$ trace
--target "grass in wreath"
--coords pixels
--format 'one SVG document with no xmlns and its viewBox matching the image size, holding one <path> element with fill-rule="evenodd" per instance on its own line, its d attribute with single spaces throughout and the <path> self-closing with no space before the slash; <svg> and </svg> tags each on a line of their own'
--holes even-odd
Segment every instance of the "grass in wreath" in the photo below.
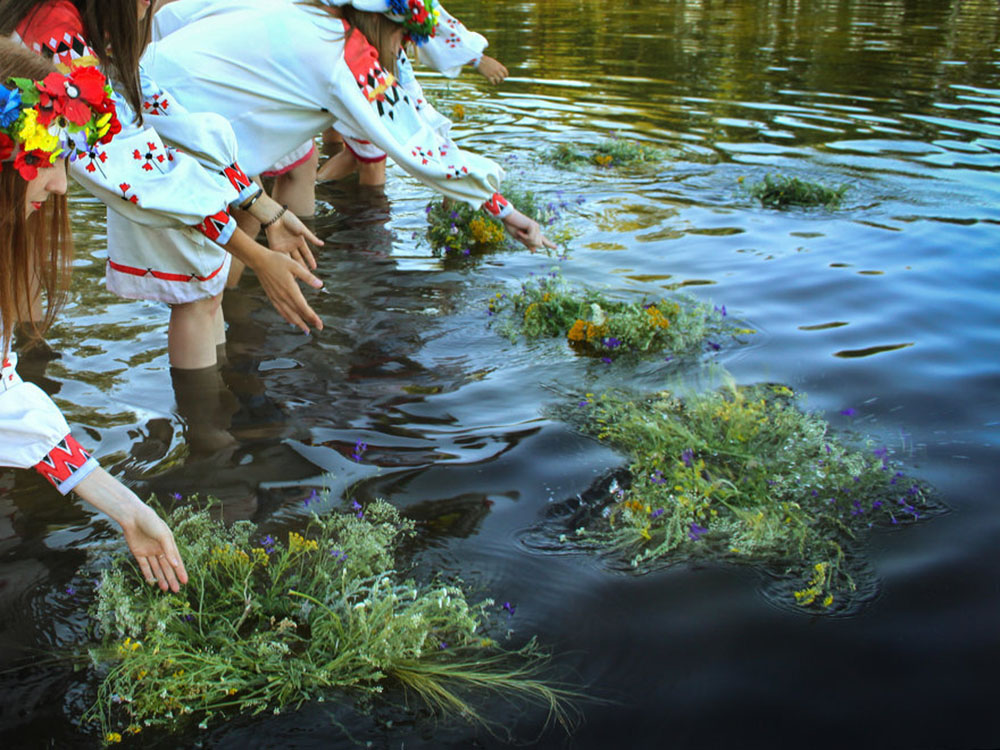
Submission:
<svg viewBox="0 0 1000 750">
<path fill-rule="evenodd" d="M 96 618 L 103 641 L 90 651 L 93 665 L 103 672 L 96 702 L 84 719 L 101 722 L 106 744 L 153 726 L 172 731 L 191 725 L 187 717 L 205 727 L 215 717 L 280 710 L 336 694 L 378 694 L 387 683 L 404 686 L 439 711 L 475 721 L 482 719 L 467 699 L 470 687 L 494 692 L 510 698 L 541 702 L 561 721 L 566 693 L 543 682 L 538 676 L 545 658 L 533 642 L 514 652 L 503 652 L 482 631 L 489 601 L 471 605 L 461 589 L 451 585 L 418 585 L 395 571 L 392 549 L 412 528 L 389 504 L 378 501 L 352 514 L 314 516 L 302 533 L 290 532 L 286 541 L 260 534 L 252 522 L 238 522 L 229 527 L 211 519 L 207 510 L 176 508 L 168 518 L 189 572 L 190 582 L 176 595 L 146 585 L 129 557 L 123 553 L 104 574 L 96 605 Z"/>
<path fill-rule="evenodd" d="M 867 571 L 859 563 L 859 536 L 872 526 L 911 522 L 939 510 L 924 484 L 907 478 L 889 459 L 887 448 L 854 449 L 835 439 L 826 420 L 797 408 L 792 390 L 777 384 L 723 389 L 683 398 L 666 391 L 644 399 L 612 391 L 595 398 L 591 393 L 567 411 L 571 423 L 629 455 L 628 481 L 613 484 L 607 506 L 573 534 L 577 540 L 615 551 L 636 568 L 692 557 L 725 559 L 763 565 L 767 571 L 783 581 L 784 603 L 826 612 L 850 608 L 858 585 L 851 571 Z"/>
<path fill-rule="evenodd" d="M 503 223 L 480 208 L 473 208 L 465 203 L 441 198 L 429 203 L 425 210 L 428 222 L 427 237 L 435 254 L 442 256 L 466 256 L 522 247 L 508 236 Z M 531 191 L 517 188 L 505 183 L 502 192 L 506 199 L 521 212 L 545 227 L 551 226 L 571 203 L 565 200 L 545 202 Z M 569 237 L 564 233 L 556 233 L 554 239 L 558 242 L 564 241 Z"/>
<path fill-rule="evenodd" d="M 591 164 L 603 167 L 617 167 L 659 163 L 669 156 L 665 150 L 625 138 L 613 137 L 602 141 L 595 145 L 583 147 L 567 143 L 558 144 L 546 153 L 547 160 L 559 166 L 571 166 L 585 164 Z"/>
<path fill-rule="evenodd" d="M 571 289 L 559 273 L 553 272 L 524 282 L 518 292 L 499 292 L 487 303 L 489 317 L 496 316 L 498 329 L 510 338 L 564 338 L 577 353 L 609 360 L 625 354 L 641 354 L 664 351 L 679 355 L 721 347 L 712 336 L 750 334 L 754 331 L 727 325 L 725 308 L 714 308 L 686 297 L 653 301 L 633 301 L 613 300 L 591 288 Z"/>
<path fill-rule="evenodd" d="M 751 184 L 745 188 L 748 194 L 759 201 L 764 207 L 782 209 L 792 206 L 801 207 L 822 207 L 833 209 L 839 206 L 848 189 L 847 185 L 832 187 L 817 182 L 807 181 L 794 177 L 777 174 L 767 174 L 762 181 Z"/>
</svg>

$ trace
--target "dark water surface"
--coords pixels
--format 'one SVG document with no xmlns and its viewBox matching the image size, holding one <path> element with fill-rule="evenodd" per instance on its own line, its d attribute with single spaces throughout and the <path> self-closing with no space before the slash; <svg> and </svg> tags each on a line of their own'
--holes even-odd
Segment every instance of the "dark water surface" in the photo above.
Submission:
<svg viewBox="0 0 1000 750">
<path fill-rule="evenodd" d="M 325 483 L 362 499 L 382 495 L 428 525 L 418 564 L 461 576 L 485 596 L 516 603 L 514 642 L 537 634 L 565 674 L 608 703 L 584 706 L 585 722 L 570 740 L 553 730 L 536 740 L 539 715 L 486 705 L 522 741 L 548 747 L 749 747 L 982 748 L 1000 745 L 994 701 L 1000 662 L 1000 511 L 996 494 L 1000 432 L 1000 8 L 984 0 L 729 0 L 481 3 L 452 0 L 448 9 L 485 34 L 513 77 L 495 92 L 472 73 L 450 84 L 429 73 L 424 80 L 445 111 L 462 101 L 468 116 L 457 128 L 461 145 L 493 157 L 548 200 L 572 203 L 562 221 L 576 232 L 568 260 L 515 252 L 464 263 L 443 263 L 420 241 L 429 191 L 392 168 L 387 193 L 366 193 L 351 185 L 321 189 L 324 293 L 312 297 L 328 328 L 317 336 L 298 335 L 272 313 L 254 282 L 227 299 L 230 344 L 226 379 L 234 395 L 230 449 L 188 451 L 220 436 L 179 418 L 166 357 L 166 312 L 160 305 L 117 300 L 103 290 L 103 211 L 85 196 L 75 201 L 79 247 L 74 297 L 52 339 L 61 356 L 43 374 L 82 441 L 111 469 L 145 492 L 214 493 L 226 498 L 232 515 L 300 524 L 302 493 Z M 722 367 L 743 384 L 767 379 L 794 387 L 839 429 L 883 443 L 916 475 L 937 486 L 950 513 L 869 541 L 879 591 L 850 617 L 812 617 L 776 605 L 762 593 L 760 575 L 744 567 L 679 565 L 640 577 L 617 571 L 590 555 L 528 543 L 548 507 L 584 491 L 624 460 L 544 415 L 562 391 L 625 385 L 645 390 L 716 380 Z M 512 344 L 488 329 L 484 303 L 495 290 L 557 265 L 567 278 L 632 300 L 679 288 L 722 306 L 760 331 L 748 345 L 725 349 L 703 368 L 651 360 L 637 368 L 578 360 L 560 343 Z M 0 669 L 72 644 L 85 634 L 89 583 L 79 567 L 118 542 L 108 524 L 25 473 L 0 472 Z M 0 676 L 0 731 L 4 747 L 92 747 L 97 741 L 71 724 L 86 700 L 78 679 L 60 666 L 37 665 Z M 329 704 L 159 741 L 157 747 L 296 748 L 356 747 L 328 717 Z M 675 150 L 675 160 L 644 170 L 555 169 L 539 155 L 557 142 L 594 143 L 614 133 Z M 399 724 L 389 728 L 343 709 L 336 716 L 362 744 L 388 748 L 503 746 L 503 741 L 462 727 Z M 850 187 L 841 210 L 764 211 L 740 187 L 773 171 Z M 358 439 L 370 445 L 360 465 L 349 458 Z"/>
</svg>

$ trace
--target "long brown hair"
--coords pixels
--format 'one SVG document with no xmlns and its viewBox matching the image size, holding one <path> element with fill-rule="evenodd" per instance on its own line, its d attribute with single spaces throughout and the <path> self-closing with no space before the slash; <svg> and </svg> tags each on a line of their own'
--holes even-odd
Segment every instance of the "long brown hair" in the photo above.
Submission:
<svg viewBox="0 0 1000 750">
<path fill-rule="evenodd" d="M 396 62 L 398 57 L 399 48 L 394 43 L 391 37 L 403 27 L 381 13 L 358 10 L 351 6 L 346 6 L 342 9 L 344 19 L 351 27 L 351 33 L 359 32 L 363 34 L 379 54 L 379 62 L 384 70 L 393 74 L 397 74 Z"/>
<path fill-rule="evenodd" d="M 0 352 L 5 358 L 8 353 L 15 324 L 27 324 L 29 333 L 38 338 L 47 330 L 64 301 L 69 279 L 72 245 L 66 197 L 62 195 L 51 195 L 41 208 L 26 218 L 27 183 L 16 170 L 12 162 L 5 162 L 0 173 Z M 21 77 L 39 80 L 55 70 L 51 63 L 7 39 L 0 39 L 0 83 L 12 77 Z M 46 307 L 41 321 L 32 320 L 31 309 L 34 300 L 39 291 L 45 294 Z"/>
<path fill-rule="evenodd" d="M 138 21 L 138 6 L 136 0 L 71 0 L 81 15 L 86 40 L 96 54 L 103 69 L 116 82 L 116 88 L 126 99 L 142 124 L 142 100 L 139 70 L 139 61 L 151 37 L 152 9 L 147 12 L 143 21 Z M 19 24 L 52 0 L 0 0 L 0 36 L 10 36 Z"/>
<path fill-rule="evenodd" d="M 393 43 L 392 36 L 402 28 L 401 24 L 396 23 L 380 12 L 360 11 L 349 5 L 335 8 L 326 5 L 319 0 L 299 0 L 299 4 L 314 7 L 329 13 L 332 9 L 335 15 L 344 19 L 350 27 L 349 34 L 360 33 L 369 41 L 379 54 L 379 61 L 382 68 L 393 75 L 397 74 L 396 63 L 399 49 Z"/>
</svg>

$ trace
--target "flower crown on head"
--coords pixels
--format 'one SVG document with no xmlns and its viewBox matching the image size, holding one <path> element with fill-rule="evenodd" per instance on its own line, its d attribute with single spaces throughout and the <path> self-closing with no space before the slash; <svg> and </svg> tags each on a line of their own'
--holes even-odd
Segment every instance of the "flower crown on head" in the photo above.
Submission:
<svg viewBox="0 0 1000 750">
<path fill-rule="evenodd" d="M 23 180 L 30 180 L 37 176 L 38 168 L 52 165 L 58 157 L 65 155 L 72 160 L 98 143 L 107 143 L 121 130 L 110 86 L 103 75 L 95 66 L 75 67 L 66 74 L 53 72 L 40 81 L 23 78 L 10 78 L 6 84 L 0 86 L 0 172 L 4 163 L 12 161 Z"/>
<path fill-rule="evenodd" d="M 416 44 L 421 45 L 434 35 L 440 14 L 435 0 L 321 0 L 324 4 L 338 7 L 350 5 L 360 11 L 380 12 L 406 28 L 408 38 Z"/>
</svg>

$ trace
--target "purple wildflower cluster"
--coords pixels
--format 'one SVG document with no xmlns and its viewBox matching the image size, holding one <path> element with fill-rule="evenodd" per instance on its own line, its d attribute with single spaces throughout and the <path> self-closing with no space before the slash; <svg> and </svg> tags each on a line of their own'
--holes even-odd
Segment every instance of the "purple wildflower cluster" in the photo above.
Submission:
<svg viewBox="0 0 1000 750">
<path fill-rule="evenodd" d="M 360 439 L 356 441 L 352 455 L 353 460 L 356 462 L 360 462 L 363 455 L 368 448 L 368 444 Z"/>
</svg>

